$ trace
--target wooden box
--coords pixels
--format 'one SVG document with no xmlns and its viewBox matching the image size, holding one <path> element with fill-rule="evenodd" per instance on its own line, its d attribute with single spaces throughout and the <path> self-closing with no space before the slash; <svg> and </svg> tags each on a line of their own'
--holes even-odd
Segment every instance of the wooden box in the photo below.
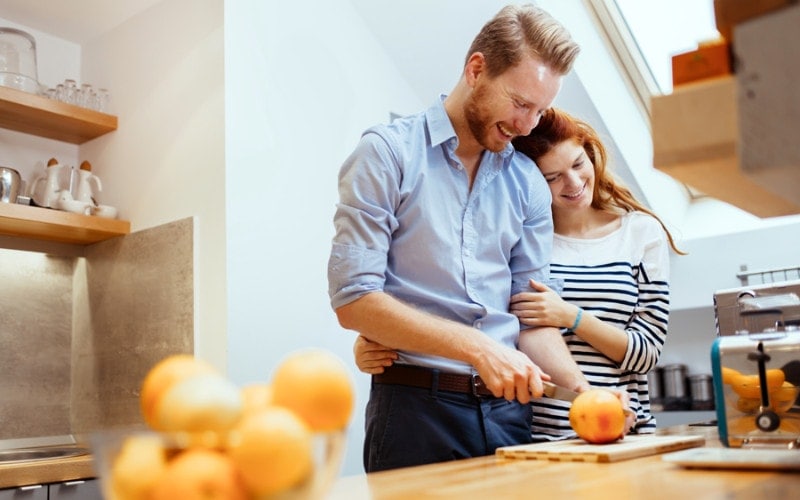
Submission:
<svg viewBox="0 0 800 500">
<path fill-rule="evenodd" d="M 709 78 L 728 75 L 732 73 L 731 54 L 730 44 L 724 40 L 716 41 L 699 45 L 697 49 L 674 55 L 671 60 L 672 68 L 672 79 L 673 87 L 683 84 Z"/>
<path fill-rule="evenodd" d="M 717 29 L 724 38 L 729 41 L 733 42 L 733 30 L 736 25 L 744 21 L 787 6 L 798 1 L 796 0 L 714 0 L 713 4 L 714 10 L 715 22 Z"/>
</svg>

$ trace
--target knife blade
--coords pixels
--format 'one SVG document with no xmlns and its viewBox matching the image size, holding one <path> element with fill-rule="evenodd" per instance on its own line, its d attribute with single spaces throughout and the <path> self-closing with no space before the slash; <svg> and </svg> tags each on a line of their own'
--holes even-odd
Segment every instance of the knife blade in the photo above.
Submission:
<svg viewBox="0 0 800 500">
<path fill-rule="evenodd" d="M 548 381 L 542 381 L 544 389 L 543 394 L 551 398 L 566 401 L 573 401 L 577 397 L 578 393 L 574 391 L 565 388 L 552 383 Z"/>
<path fill-rule="evenodd" d="M 551 398 L 569 402 L 572 402 L 578 395 L 578 393 L 548 381 L 542 381 L 543 385 L 543 394 Z M 635 412 L 629 408 L 623 406 L 623 412 L 628 415 L 635 415 Z"/>
</svg>

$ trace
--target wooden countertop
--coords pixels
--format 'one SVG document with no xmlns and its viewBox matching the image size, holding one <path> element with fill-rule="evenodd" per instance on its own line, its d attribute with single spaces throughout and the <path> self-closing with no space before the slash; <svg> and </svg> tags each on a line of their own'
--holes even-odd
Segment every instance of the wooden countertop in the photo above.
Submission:
<svg viewBox="0 0 800 500">
<path fill-rule="evenodd" d="M 9 488 L 21 486 L 95 478 L 92 455 L 82 455 L 74 457 L 0 464 L 0 488 Z"/>
<path fill-rule="evenodd" d="M 551 498 L 679 499 L 793 498 L 800 489 L 800 474 L 787 472 L 688 469 L 662 461 L 660 454 L 612 463 L 561 462 L 502 458 L 490 456 L 339 478 L 334 484 L 327 498 L 331 500 L 372 499 L 376 500 L 411 499 L 415 500 L 453 498 L 460 499 Z M 716 427 L 677 426 L 663 430 L 658 434 L 700 434 L 706 438 L 706 446 L 719 446 Z"/>
</svg>

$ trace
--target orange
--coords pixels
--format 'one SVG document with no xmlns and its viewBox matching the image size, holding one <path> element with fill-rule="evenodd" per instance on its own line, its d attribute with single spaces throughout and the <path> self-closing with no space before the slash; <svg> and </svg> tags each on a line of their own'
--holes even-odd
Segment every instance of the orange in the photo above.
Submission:
<svg viewBox="0 0 800 500">
<path fill-rule="evenodd" d="M 243 404 L 240 389 L 226 378 L 217 373 L 195 373 L 173 384 L 161 397 L 155 407 L 154 426 L 160 430 L 168 432 L 183 432 L 200 433 L 208 431 L 221 434 L 227 432 L 235 425 L 242 415 Z"/>
<path fill-rule="evenodd" d="M 168 462 L 166 469 L 154 488 L 152 494 L 151 500 L 247 500 L 249 496 L 239 473 L 231 459 L 223 453 L 203 448 L 191 448 L 184 451 Z"/>
<path fill-rule="evenodd" d="M 152 490 L 166 469 L 166 452 L 158 436 L 133 435 L 124 439 L 119 451 L 111 463 L 110 480 L 111 497 L 120 500 L 144 500 L 149 498 Z"/>
<path fill-rule="evenodd" d="M 273 390 L 273 404 L 285 407 L 295 412 L 306 421 L 312 430 L 325 432 L 344 429 L 350 420 L 354 405 L 354 388 L 349 371 L 340 358 L 325 350 L 313 349 L 292 353 L 282 360 L 273 375 L 271 383 Z"/>
<path fill-rule="evenodd" d="M 740 374 L 732 376 L 730 384 L 733 390 L 740 396 L 746 398 L 761 398 L 759 375 L 755 374 L 748 375 Z M 780 369 L 770 369 L 766 371 L 768 391 L 774 389 L 781 387 L 785 380 L 785 373 Z"/>
<path fill-rule="evenodd" d="M 162 395 L 171 388 L 173 384 L 193 374 L 200 373 L 216 373 L 215 367 L 209 363 L 199 359 L 190 354 L 174 354 L 164 358 L 153 366 L 146 375 L 143 381 L 140 394 L 140 404 L 143 417 L 146 423 L 156 430 L 160 430 L 157 425 L 155 417 L 155 408 Z"/>
<path fill-rule="evenodd" d="M 243 412 L 247 414 L 262 410 L 272 405 L 272 389 L 271 385 L 264 383 L 251 383 L 241 388 L 241 395 L 243 403 Z"/>
<path fill-rule="evenodd" d="M 788 381 L 784 381 L 780 387 L 770 390 L 769 395 L 771 406 L 779 413 L 784 413 L 790 410 L 795 405 L 798 394 L 798 388 Z"/>
<path fill-rule="evenodd" d="M 736 402 L 736 407 L 740 412 L 749 414 L 758 411 L 761 406 L 761 398 L 746 398 L 740 396 Z"/>
<path fill-rule="evenodd" d="M 730 384 L 735 376 L 741 375 L 742 374 L 738 371 L 729 367 L 721 366 L 721 370 L 722 378 L 723 383 Z"/>
<path fill-rule="evenodd" d="M 282 492 L 299 484 L 313 474 L 313 461 L 312 434 L 305 422 L 288 409 L 274 406 L 246 415 L 232 433 L 227 452 L 240 471 L 249 491 L 256 496 L 270 495 Z"/>
<path fill-rule="evenodd" d="M 569 418 L 570 424 L 579 437 L 590 443 L 599 444 L 614 442 L 622 437 L 625 426 L 625 416 L 621 401 L 613 392 L 603 389 L 590 389 L 581 393 L 575 398 L 569 411 Z"/>
</svg>

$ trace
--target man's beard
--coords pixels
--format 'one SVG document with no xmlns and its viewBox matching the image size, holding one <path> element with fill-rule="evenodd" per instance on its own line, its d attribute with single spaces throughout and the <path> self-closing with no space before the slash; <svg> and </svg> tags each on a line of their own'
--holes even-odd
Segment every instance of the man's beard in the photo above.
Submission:
<svg viewBox="0 0 800 500">
<path fill-rule="evenodd" d="M 464 107 L 464 113 L 469 128 L 473 136 L 476 140 L 483 148 L 496 153 L 503 151 L 508 143 L 504 142 L 501 144 L 493 145 L 490 141 L 490 129 L 494 127 L 490 123 L 491 112 L 489 111 L 484 103 L 488 102 L 489 91 L 485 85 L 480 85 L 474 89 Z"/>
</svg>

